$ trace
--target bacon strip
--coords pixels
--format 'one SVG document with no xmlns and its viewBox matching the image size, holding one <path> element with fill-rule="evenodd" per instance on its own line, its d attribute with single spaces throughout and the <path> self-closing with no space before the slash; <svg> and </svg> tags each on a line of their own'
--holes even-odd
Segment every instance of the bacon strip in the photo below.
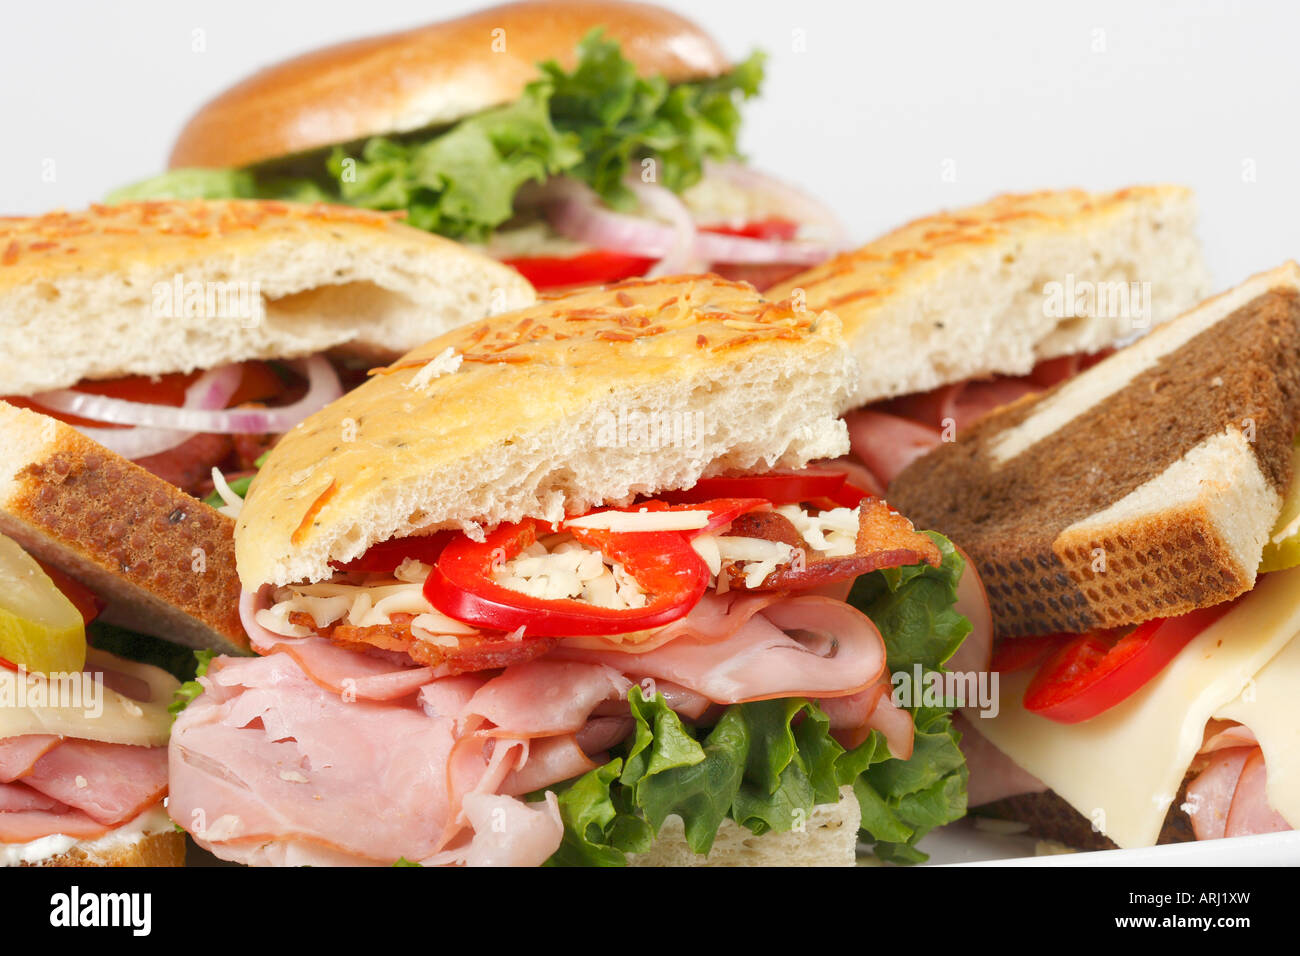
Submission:
<svg viewBox="0 0 1300 956">
<path fill-rule="evenodd" d="M 924 562 L 938 568 L 942 555 L 932 540 L 914 529 L 911 523 L 880 498 L 866 498 L 859 504 L 859 525 L 855 555 L 832 557 L 804 550 L 805 561 L 778 565 L 754 590 L 802 591 L 857 577 L 883 568 L 907 566 Z M 740 516 L 732 522 L 728 534 L 781 542 L 805 550 L 805 542 L 788 518 L 776 512 L 755 512 Z M 724 569 L 729 576 L 729 588 L 746 590 L 745 573 L 734 564 Z"/>
</svg>

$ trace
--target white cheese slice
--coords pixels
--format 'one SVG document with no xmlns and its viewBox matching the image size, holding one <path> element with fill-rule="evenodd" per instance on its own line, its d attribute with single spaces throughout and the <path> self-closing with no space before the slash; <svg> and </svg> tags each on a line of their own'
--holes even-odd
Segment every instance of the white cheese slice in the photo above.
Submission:
<svg viewBox="0 0 1300 956">
<path fill-rule="evenodd" d="M 1021 701 L 1030 674 L 1013 674 L 1002 681 L 1000 709 L 996 717 L 981 719 L 977 710 L 964 712 L 980 732 L 1018 764 L 1064 798 L 1121 848 L 1153 845 L 1181 781 L 1200 746 L 1207 721 L 1240 695 L 1252 678 L 1300 632 L 1300 567 L 1263 576 L 1254 591 L 1219 621 L 1196 637 L 1161 673 L 1132 697 L 1097 717 L 1079 724 L 1059 724 L 1024 710 Z"/>
<path fill-rule="evenodd" d="M 51 734 L 97 741 L 144 746 L 159 746 L 167 743 L 172 721 L 167 709 L 180 683 L 159 668 L 122 659 L 92 648 L 87 651 L 87 668 L 113 670 L 142 680 L 149 685 L 151 699 L 146 702 L 137 702 L 102 685 L 91 687 L 91 681 L 47 684 L 44 700 L 30 683 L 26 688 L 19 688 L 20 674 L 0 667 L 0 739 L 28 734 Z M 52 700 L 51 686 L 59 691 L 59 700 Z M 29 675 L 27 681 L 40 680 Z"/>
<path fill-rule="evenodd" d="M 706 510 L 687 511 L 649 511 L 629 512 L 611 511 L 597 512 L 565 521 L 563 527 L 593 530 L 601 530 L 624 533 L 694 530 L 706 527 L 713 516 Z"/>
<path fill-rule="evenodd" d="M 1262 746 L 1267 772 L 1266 795 L 1268 802 L 1293 828 L 1300 830 L 1300 637 L 1292 639 L 1255 677 L 1239 696 L 1215 713 L 1215 717 L 1239 722 L 1252 730 Z"/>
</svg>

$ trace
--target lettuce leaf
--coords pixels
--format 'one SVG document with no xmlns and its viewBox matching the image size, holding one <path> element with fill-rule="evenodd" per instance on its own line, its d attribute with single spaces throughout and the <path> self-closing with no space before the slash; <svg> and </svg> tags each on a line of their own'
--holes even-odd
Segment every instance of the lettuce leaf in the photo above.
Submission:
<svg viewBox="0 0 1300 956">
<path fill-rule="evenodd" d="M 203 693 L 203 688 L 197 679 L 206 675 L 209 666 L 212 660 L 216 655 L 215 651 L 205 649 L 193 651 L 193 656 L 195 663 L 193 669 L 193 678 L 185 681 L 175 691 L 173 699 L 168 708 L 169 713 L 176 717 L 198 696 Z"/>
<path fill-rule="evenodd" d="M 249 198 L 338 202 L 381 210 L 406 210 L 409 224 L 453 238 L 481 241 L 515 214 L 514 199 L 522 186 L 562 174 L 580 179 L 620 209 L 632 204 L 632 196 L 621 180 L 643 159 L 656 158 L 655 180 L 674 190 L 682 190 L 699 180 L 704 160 L 734 157 L 740 120 L 737 100 L 757 94 L 763 76 L 763 57 L 756 53 L 724 76 L 671 86 L 661 77 L 641 77 L 616 43 L 595 30 L 580 41 L 578 63 L 568 72 L 553 61 L 539 64 L 539 75 L 515 102 L 479 113 L 446 127 L 402 137 L 373 137 L 358 146 L 341 146 L 294 160 L 293 173 L 277 165 L 241 169 L 179 169 L 110 192 L 108 202 L 147 198 Z"/>
<path fill-rule="evenodd" d="M 644 852 L 670 814 L 682 818 L 688 845 L 698 854 L 710 851 L 722 820 L 730 818 L 758 834 L 801 827 L 816 805 L 836 802 L 839 786 L 852 785 L 861 807 L 860 834 L 882 859 L 902 863 L 922 862 L 926 856 L 914 845 L 928 831 L 965 814 L 968 775 L 948 709 L 914 707 L 914 752 L 907 762 L 891 757 L 884 736 L 875 730 L 857 747 L 847 752 L 829 733 L 829 719 L 815 703 L 801 699 L 770 700 L 729 706 L 710 729 L 685 725 L 660 694 L 648 699 L 634 686 L 628 696 L 636 728 L 621 752 L 610 761 L 556 790 L 565 827 L 564 841 L 549 865 L 624 865 L 627 853 Z M 884 638 L 891 670 L 917 665 L 939 671 L 970 630 L 969 621 L 952 610 L 964 562 L 946 538 L 931 534 L 944 559 L 938 569 L 923 565 L 878 572 L 859 579 L 849 599 L 875 621 Z"/>
</svg>

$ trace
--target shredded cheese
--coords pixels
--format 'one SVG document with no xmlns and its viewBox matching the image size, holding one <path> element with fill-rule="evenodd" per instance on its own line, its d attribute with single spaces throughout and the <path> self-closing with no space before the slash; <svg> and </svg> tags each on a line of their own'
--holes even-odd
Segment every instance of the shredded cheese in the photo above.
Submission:
<svg viewBox="0 0 1300 956">
<path fill-rule="evenodd" d="M 455 352 L 454 348 L 448 347 L 434 358 L 421 367 L 415 375 L 403 385 L 407 388 L 417 390 L 424 390 L 436 379 L 446 374 L 451 374 L 457 371 L 463 363 L 463 356 Z"/>
<path fill-rule="evenodd" d="M 810 514 L 798 505 L 784 505 L 774 510 L 788 519 L 811 549 L 827 557 L 845 557 L 855 554 L 859 525 L 859 508 L 840 508 L 823 511 L 815 515 Z"/>
<path fill-rule="evenodd" d="M 573 539 L 560 540 L 551 549 L 542 541 L 535 542 L 494 572 L 495 581 L 503 587 L 544 600 L 581 599 L 595 606 L 614 609 L 640 608 L 646 605 L 648 596 L 619 562 L 609 562 L 599 550 L 588 548 Z"/>
</svg>

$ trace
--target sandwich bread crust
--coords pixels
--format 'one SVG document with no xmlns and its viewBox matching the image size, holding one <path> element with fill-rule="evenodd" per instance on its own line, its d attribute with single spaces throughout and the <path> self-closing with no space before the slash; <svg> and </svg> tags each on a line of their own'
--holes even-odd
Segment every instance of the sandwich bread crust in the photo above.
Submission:
<svg viewBox="0 0 1300 956">
<path fill-rule="evenodd" d="M 644 75 L 662 75 L 673 83 L 718 76 L 731 66 L 714 40 L 689 21 L 658 6 L 612 0 L 541 0 L 507 4 L 410 30 L 338 44 L 266 68 L 208 102 L 184 127 L 170 155 L 169 168 L 244 166 L 377 135 L 406 132 L 448 123 L 518 98 L 526 85 L 539 77 L 538 62 L 554 59 L 572 69 L 577 44 L 591 30 L 601 26 Z"/>
<path fill-rule="evenodd" d="M 193 371 L 250 359 L 290 358 L 333 349 L 389 358 L 457 325 L 533 302 L 533 288 L 514 270 L 456 243 L 398 223 L 391 216 L 344 207 L 245 200 L 137 201 L 23 218 L 0 219 L 0 377 L 6 394 L 22 395 L 70 386 L 82 380 Z"/>
<path fill-rule="evenodd" d="M 1292 444 L 1300 424 L 1300 270 L 1293 262 L 1210 301 L 1042 396 L 1022 400 L 980 421 L 961 437 L 913 463 L 891 484 L 891 501 L 919 524 L 957 539 L 979 565 L 1000 634 L 1025 635 L 1115 627 L 1179 614 L 1232 599 L 1253 587 L 1262 552 L 1292 478 Z"/>
<path fill-rule="evenodd" d="M 766 291 L 770 297 L 804 296 L 809 310 L 831 310 L 840 316 L 863 373 L 849 407 L 992 374 L 1021 375 L 1046 358 L 1101 350 L 1151 324 L 1167 321 L 1199 301 L 1210 288 L 1195 231 L 1195 204 L 1190 190 L 1174 186 L 1140 186 L 1103 194 L 1072 190 L 1003 195 L 981 205 L 916 220 L 852 252 L 845 252 Z M 1056 303 L 1048 294 L 1052 281 L 1061 285 L 1061 301 Z M 1090 316 L 1084 288 L 1095 293 Z"/>
<path fill-rule="evenodd" d="M 134 842 L 114 845 L 108 849 L 96 850 L 93 843 L 71 847 L 67 852 L 36 862 L 22 862 L 19 866 L 61 867 L 180 867 L 185 866 L 186 841 L 184 832 L 169 831 L 141 834 Z"/>
<path fill-rule="evenodd" d="M 528 517 L 554 521 L 601 503 L 629 503 L 636 495 L 692 486 L 703 474 L 792 467 L 847 451 L 847 430 L 834 414 L 852 388 L 853 364 L 843 347 L 838 319 L 762 299 L 751 286 L 706 275 L 626 282 L 577 292 L 454 331 L 411 352 L 288 433 L 274 449 L 250 488 L 235 530 L 238 565 L 244 588 L 329 578 L 332 561 L 349 561 L 380 540 L 445 528 L 480 529 Z"/>
<path fill-rule="evenodd" d="M 227 652 L 246 652 L 249 643 L 238 615 L 239 585 L 235 570 L 232 520 L 53 418 L 0 402 L 0 530 L 36 557 L 61 568 L 108 601 L 103 620 L 196 648 L 215 648 Z"/>
</svg>

